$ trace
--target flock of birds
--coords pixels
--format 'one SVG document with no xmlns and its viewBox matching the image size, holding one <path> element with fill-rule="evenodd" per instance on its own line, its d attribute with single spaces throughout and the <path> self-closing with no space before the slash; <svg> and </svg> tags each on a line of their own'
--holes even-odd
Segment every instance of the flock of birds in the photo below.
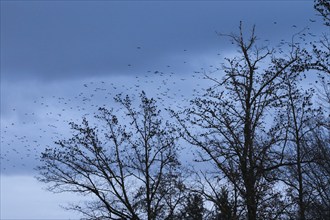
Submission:
<svg viewBox="0 0 330 220">
<path fill-rule="evenodd" d="M 139 73 L 123 77 L 117 76 L 104 76 L 99 80 L 73 82 L 74 90 L 63 91 L 61 92 L 55 90 L 51 92 L 35 91 L 39 94 L 44 94 L 29 100 L 25 100 L 28 106 L 21 105 L 20 100 L 15 100 L 9 105 L 2 108 L 11 109 L 7 116 L 1 115 L 1 152 L 0 157 L 1 169 L 1 173 L 22 172 L 35 172 L 33 170 L 40 160 L 40 156 L 46 147 L 50 146 L 54 146 L 54 141 L 65 138 L 70 137 L 70 133 L 69 122 L 80 122 L 82 117 L 93 118 L 99 107 L 113 108 L 122 111 L 114 102 L 113 98 L 116 94 L 123 93 L 124 95 L 137 96 L 143 89 L 148 97 L 152 97 L 157 99 L 159 107 L 163 109 L 170 107 L 175 109 L 179 109 L 186 105 L 189 105 L 189 100 L 199 93 L 205 93 L 204 89 L 213 83 L 208 80 L 203 80 L 206 74 L 221 74 L 218 68 L 221 66 L 222 54 L 216 52 L 213 60 L 217 59 L 220 63 L 205 64 L 201 63 L 202 69 L 194 70 L 189 59 L 189 51 L 185 48 L 180 52 L 186 54 L 186 60 L 181 60 L 176 64 L 171 64 L 165 65 L 157 70 L 149 70 L 143 73 Z M 137 46 L 135 49 L 143 52 L 143 46 Z M 128 63 L 126 67 L 134 69 L 134 64 Z M 314 33 L 308 32 L 306 34 L 313 37 Z M 177 66 L 183 72 L 177 72 Z M 310 20 L 313 24 L 316 20 Z M 293 29 L 298 27 L 294 24 Z M 274 21 L 274 26 L 278 23 Z"/>
<path fill-rule="evenodd" d="M 171 65 L 165 65 L 164 68 L 157 70 L 150 70 L 143 74 L 139 74 L 121 77 L 122 76 L 102 76 L 101 80 L 88 81 L 88 80 L 72 82 L 68 81 L 63 83 L 73 83 L 74 90 L 62 91 L 43 91 L 44 86 L 40 85 L 40 91 L 36 91 L 37 94 L 44 94 L 25 101 L 26 105 L 22 105 L 19 100 L 11 102 L 11 106 L 5 106 L 11 110 L 5 116 L 1 115 L 1 153 L 0 157 L 1 167 L 1 173 L 20 172 L 34 172 L 33 170 L 39 163 L 41 154 L 45 148 L 55 146 L 54 142 L 61 139 L 70 137 L 70 129 L 69 122 L 81 123 L 83 116 L 93 121 L 94 115 L 98 113 L 99 107 L 112 108 L 119 112 L 123 110 L 113 99 L 117 94 L 128 95 L 138 101 L 138 94 L 142 91 L 146 92 L 147 97 L 156 99 L 159 108 L 164 109 L 169 107 L 174 108 L 180 108 L 182 103 L 188 103 L 189 99 L 203 86 L 202 80 L 204 68 L 187 77 L 187 75 L 174 73 Z M 184 65 L 189 65 L 189 61 L 183 61 Z M 141 47 L 137 47 L 138 51 L 143 49 Z M 128 64 L 129 69 L 134 65 Z"/>
</svg>

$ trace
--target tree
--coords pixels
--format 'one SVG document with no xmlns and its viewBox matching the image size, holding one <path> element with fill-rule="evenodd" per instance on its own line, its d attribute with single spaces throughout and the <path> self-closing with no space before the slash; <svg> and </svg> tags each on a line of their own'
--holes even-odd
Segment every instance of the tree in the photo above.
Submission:
<svg viewBox="0 0 330 220">
<path fill-rule="evenodd" d="M 233 197 L 231 196 L 230 195 L 227 188 L 225 187 L 221 187 L 220 191 L 217 196 L 216 207 L 214 219 L 219 220 L 234 220 L 238 219 L 237 215 L 236 214 L 236 210 L 235 201 L 233 201 Z"/>
<path fill-rule="evenodd" d="M 312 47 L 313 47 L 312 51 L 310 55 L 312 59 L 308 64 L 308 68 L 316 70 L 323 73 L 330 74 L 330 47 L 329 32 L 328 30 L 330 26 L 330 5 L 329 1 L 325 0 L 315 0 L 314 3 L 314 7 L 317 11 L 319 15 L 323 18 L 325 27 L 327 28 L 327 31 L 321 36 L 319 41 L 317 42 L 311 43 Z"/>
<path fill-rule="evenodd" d="M 195 186 L 190 189 L 199 195 L 201 195 L 205 202 L 209 204 L 207 209 L 205 209 L 205 219 L 216 219 L 218 220 L 223 219 L 234 220 L 239 219 L 239 215 L 238 208 L 242 206 L 242 199 L 238 197 L 238 192 L 236 188 L 232 187 L 228 184 L 224 184 L 223 179 L 219 178 L 219 175 L 211 171 L 213 167 L 208 164 L 209 169 L 206 171 L 200 171 L 199 173 L 195 173 L 196 178 L 194 181 Z"/>
<path fill-rule="evenodd" d="M 329 1 L 325 0 L 315 0 L 314 3 L 315 1 L 314 7 L 322 17 L 326 26 L 330 26 L 330 5 Z"/>
<path fill-rule="evenodd" d="M 285 149 L 286 160 L 292 163 L 292 165 L 280 168 L 282 174 L 280 178 L 288 187 L 288 191 L 293 203 L 297 205 L 298 209 L 298 219 L 302 220 L 306 219 L 306 212 L 313 194 L 312 189 L 308 186 L 306 173 L 310 172 L 309 165 L 314 162 L 315 158 L 313 154 L 313 144 L 311 140 L 312 134 L 318 129 L 319 125 L 316 119 L 322 117 L 322 113 L 321 108 L 315 109 L 313 106 L 312 98 L 314 93 L 314 89 L 308 89 L 298 88 L 297 81 L 296 79 L 287 78 L 285 85 L 287 92 L 287 98 L 283 103 L 283 108 L 279 108 L 277 120 L 279 126 L 283 128 L 286 138 L 284 139 L 286 147 Z"/>
<path fill-rule="evenodd" d="M 320 117 L 316 117 L 314 122 L 320 125 L 313 132 L 309 137 L 312 147 L 310 150 L 309 156 L 313 158 L 313 162 L 307 164 L 306 179 L 306 185 L 309 189 L 309 194 L 311 202 L 307 208 L 306 213 L 307 218 L 312 219 L 330 219 L 330 192 L 329 188 L 330 180 L 330 116 L 330 84 L 329 80 L 330 72 L 330 45 L 328 32 L 325 32 L 318 42 L 311 43 L 314 48 L 310 54 L 312 58 L 307 67 L 317 71 L 321 88 L 318 88 L 319 101 L 319 105 L 324 114 Z M 314 7 L 323 19 L 325 27 L 328 29 L 330 25 L 330 5 L 329 1 L 323 0 L 314 0 Z"/>
<path fill-rule="evenodd" d="M 192 193 L 194 194 L 189 194 L 186 199 L 182 213 L 182 218 L 188 220 L 201 220 L 203 219 L 204 207 L 204 202 L 202 196 L 196 193 Z"/>
<path fill-rule="evenodd" d="M 310 138 L 313 145 L 313 147 L 310 155 L 312 155 L 314 160 L 313 163 L 308 163 L 308 172 L 306 172 L 306 184 L 309 188 L 310 203 L 306 211 L 306 215 L 308 219 L 316 219 L 325 220 L 330 218 L 330 191 L 329 187 L 330 181 L 330 130 L 323 127 L 319 127 L 318 129 L 314 131 Z"/>
<path fill-rule="evenodd" d="M 84 117 L 82 124 L 71 123 L 73 138 L 56 142 L 57 147 L 46 149 L 41 158 L 43 165 L 38 168 L 40 172 L 39 180 L 46 183 L 50 184 L 49 190 L 56 192 L 72 192 L 84 195 L 93 200 L 87 202 L 84 206 L 76 205 L 69 208 L 80 212 L 85 215 L 87 219 L 149 219 L 170 219 L 175 214 L 182 199 L 184 187 L 179 167 L 180 163 L 177 156 L 178 147 L 176 142 L 177 136 L 171 124 L 163 121 L 154 99 L 148 99 L 143 91 L 140 95 L 140 108 L 133 108 L 133 100 L 127 96 L 123 98 L 120 94 L 114 100 L 121 105 L 125 112 L 122 120 L 114 114 L 114 110 L 108 110 L 100 107 L 99 113 L 96 117 L 100 124 L 96 127 L 92 127 Z"/>
<path fill-rule="evenodd" d="M 271 177 L 279 167 L 287 165 L 284 160 L 283 148 L 277 144 L 282 140 L 283 136 L 276 133 L 277 128 L 271 129 L 266 127 L 266 121 L 267 113 L 277 106 L 281 105 L 282 99 L 286 96 L 283 91 L 284 76 L 290 75 L 294 77 L 300 72 L 304 70 L 305 61 L 302 55 L 304 51 L 295 45 L 291 45 L 292 52 L 286 57 L 276 58 L 276 52 L 266 47 L 257 47 L 254 27 L 247 41 L 243 33 L 242 25 L 240 25 L 240 31 L 238 35 L 232 34 L 228 35 L 239 51 L 239 55 L 227 60 L 228 65 L 223 67 L 226 76 L 221 80 L 206 76 L 216 84 L 207 90 L 206 94 L 191 101 L 191 107 L 182 113 L 173 113 L 182 128 L 181 134 L 186 141 L 202 150 L 204 154 L 201 159 L 205 161 L 212 161 L 216 166 L 220 176 L 224 176 L 229 184 L 233 185 L 238 191 L 244 202 L 244 207 L 242 211 L 246 210 L 247 219 L 252 220 L 260 218 L 266 214 L 262 212 L 268 202 L 279 196 L 272 188 L 273 182 Z M 279 216 L 275 213 L 274 218 Z M 266 62 L 270 63 L 265 67 Z"/>
</svg>

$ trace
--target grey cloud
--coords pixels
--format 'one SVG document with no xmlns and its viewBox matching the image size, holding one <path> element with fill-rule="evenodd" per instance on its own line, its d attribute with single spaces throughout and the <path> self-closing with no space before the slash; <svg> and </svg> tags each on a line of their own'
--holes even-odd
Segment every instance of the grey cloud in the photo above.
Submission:
<svg viewBox="0 0 330 220">
<path fill-rule="evenodd" d="M 140 2 L 72 1 L 66 2 L 62 1 L 40 2 L 42 1 L 12 2 L 6 1 L 1 3 L 1 25 L 2 29 L 1 34 L 1 73 L 3 78 L 18 80 L 36 78 L 40 80 L 49 80 L 67 78 L 86 77 L 92 75 L 117 74 L 129 74 L 140 70 L 144 70 L 149 66 L 164 65 L 171 56 L 180 54 L 185 55 L 184 50 L 188 50 L 187 55 L 195 56 L 200 53 L 216 48 L 224 49 L 228 47 L 227 41 L 218 38 L 214 31 L 226 33 L 237 30 L 237 26 L 240 20 L 246 21 L 247 27 L 255 23 L 260 26 L 261 32 L 272 32 L 272 20 L 277 19 L 279 23 L 292 14 L 292 3 L 277 2 L 267 3 L 249 1 L 236 3 L 226 1 L 198 2 Z M 294 13 L 304 13 L 308 10 L 309 15 L 312 15 L 310 10 L 311 4 L 299 3 L 302 10 Z M 282 5 L 291 7 L 279 7 Z M 275 34 L 279 34 L 283 29 Z"/>
</svg>

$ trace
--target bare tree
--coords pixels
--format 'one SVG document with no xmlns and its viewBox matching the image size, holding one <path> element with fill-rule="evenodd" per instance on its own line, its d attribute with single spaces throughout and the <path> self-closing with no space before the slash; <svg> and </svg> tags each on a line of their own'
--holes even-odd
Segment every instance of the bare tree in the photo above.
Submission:
<svg viewBox="0 0 330 220">
<path fill-rule="evenodd" d="M 310 201 L 307 207 L 306 214 L 306 219 L 316 219 L 325 220 L 330 218 L 330 188 L 329 190 L 330 179 L 330 131 L 323 128 L 319 128 L 318 130 L 314 131 L 314 135 L 310 137 L 310 140 L 313 144 L 311 155 L 314 159 L 313 163 L 307 164 L 307 169 L 305 173 L 306 177 L 306 187 L 308 187 L 308 194 L 310 198 Z"/>
<path fill-rule="evenodd" d="M 309 165 L 315 161 L 315 156 L 313 153 L 315 147 L 311 139 L 311 137 L 320 125 L 316 119 L 322 117 L 322 108 L 314 109 L 312 98 L 315 91 L 314 89 L 309 89 L 299 88 L 296 79 L 290 79 L 289 76 L 284 84 L 287 91 L 287 99 L 284 103 L 283 108 L 279 108 L 278 126 L 282 126 L 285 131 L 286 137 L 286 147 L 285 152 L 287 161 L 291 161 L 292 165 L 281 168 L 283 179 L 281 179 L 288 187 L 287 191 L 293 202 L 297 207 L 298 219 L 302 220 L 306 219 L 306 212 L 312 199 L 312 190 L 308 185 L 307 173 L 310 172 Z"/>
<path fill-rule="evenodd" d="M 182 113 L 173 113 L 181 126 L 183 138 L 191 144 L 196 146 L 203 151 L 202 161 L 212 161 L 216 166 L 220 176 L 224 176 L 229 184 L 232 184 L 244 201 L 247 219 L 252 220 L 267 216 L 267 218 L 279 218 L 280 213 L 274 213 L 270 215 L 263 213 L 263 210 L 271 210 L 264 207 L 271 205 L 268 201 L 274 201 L 281 196 L 273 189 L 272 175 L 276 175 L 275 171 L 282 166 L 288 165 L 284 159 L 283 148 L 280 144 L 284 138 L 282 133 L 278 133 L 278 128 L 270 129 L 266 122 L 266 117 L 270 115 L 273 107 L 279 106 L 286 95 L 283 91 L 284 76 L 290 74 L 292 78 L 304 69 L 304 62 L 301 50 L 296 45 L 291 45 L 291 53 L 286 57 L 276 58 L 276 52 L 266 47 L 258 47 L 254 29 L 248 39 L 244 38 L 242 24 L 238 35 L 232 34 L 228 35 L 232 42 L 237 45 L 239 55 L 227 60 L 227 65 L 223 66 L 225 77 L 221 80 L 205 75 L 216 84 L 207 90 L 206 94 L 191 101 L 191 107 Z M 270 211 L 274 212 L 275 208 Z"/>
<path fill-rule="evenodd" d="M 74 133 L 72 139 L 56 141 L 57 147 L 47 149 L 42 155 L 43 165 L 38 168 L 40 172 L 39 180 L 46 183 L 50 184 L 49 190 L 56 192 L 72 192 L 86 195 L 88 202 L 83 206 L 76 205 L 69 208 L 80 212 L 85 215 L 87 219 L 170 219 L 175 214 L 182 199 L 184 188 L 180 172 L 177 154 L 178 147 L 176 143 L 177 137 L 171 124 L 163 121 L 154 99 L 148 99 L 143 91 L 140 96 L 141 100 L 139 108 L 133 108 L 133 101 L 128 97 L 117 96 L 114 100 L 122 106 L 125 114 L 122 119 L 115 115 L 113 110 L 108 110 L 100 107 L 100 113 L 96 116 L 99 121 L 98 127 L 92 127 L 85 118 L 81 125 L 70 123 Z"/>
<path fill-rule="evenodd" d="M 307 178 L 306 186 L 309 187 L 309 194 L 311 198 L 311 202 L 306 213 L 307 217 L 310 219 L 330 219 L 330 192 L 329 188 L 330 180 L 330 103 L 330 47 L 329 34 L 328 30 L 330 26 L 330 5 L 329 1 L 323 0 L 314 0 L 314 7 L 323 19 L 327 32 L 323 34 L 319 41 L 313 44 L 313 51 L 310 56 L 312 57 L 309 67 L 314 70 L 317 70 L 320 85 L 317 89 L 319 101 L 318 103 L 323 113 L 322 117 L 316 117 L 315 122 L 321 126 L 314 130 L 312 135 L 308 136 L 312 145 L 310 156 L 314 159 L 313 163 L 308 163 L 308 169 L 306 173 L 306 180 Z"/>
<path fill-rule="evenodd" d="M 329 1 L 325 0 L 315 0 L 314 3 L 314 7 L 323 18 L 324 22 L 324 23 L 326 26 L 330 26 L 330 5 Z"/>
<path fill-rule="evenodd" d="M 324 21 L 324 25 L 326 29 L 326 32 L 322 35 L 318 41 L 311 43 L 311 44 L 313 48 L 311 53 L 310 54 L 311 59 L 312 59 L 308 64 L 308 68 L 316 70 L 323 73 L 330 74 L 330 42 L 329 38 L 330 18 L 330 5 L 329 1 L 325 0 L 315 0 L 314 3 L 314 7 L 318 13 L 323 19 Z M 325 78 L 322 75 L 321 78 Z"/>
<path fill-rule="evenodd" d="M 324 33 L 320 40 L 312 45 L 313 47 L 312 51 L 310 57 L 311 55 L 312 60 L 307 64 L 307 68 L 319 71 L 319 73 L 325 73 L 329 75 L 330 75 L 330 45 L 329 34 Z M 321 76 L 322 79 L 325 76 Z"/>
</svg>

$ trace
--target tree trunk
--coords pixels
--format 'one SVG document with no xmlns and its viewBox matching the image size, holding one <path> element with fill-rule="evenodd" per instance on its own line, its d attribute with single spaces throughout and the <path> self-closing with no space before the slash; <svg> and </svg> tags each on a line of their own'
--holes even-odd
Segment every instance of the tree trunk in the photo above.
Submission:
<svg viewBox="0 0 330 220">
<path fill-rule="evenodd" d="M 256 220 L 257 218 L 257 208 L 256 195 L 254 187 L 255 183 L 253 173 L 251 169 L 248 173 L 246 187 L 246 200 L 248 220 Z"/>
</svg>

